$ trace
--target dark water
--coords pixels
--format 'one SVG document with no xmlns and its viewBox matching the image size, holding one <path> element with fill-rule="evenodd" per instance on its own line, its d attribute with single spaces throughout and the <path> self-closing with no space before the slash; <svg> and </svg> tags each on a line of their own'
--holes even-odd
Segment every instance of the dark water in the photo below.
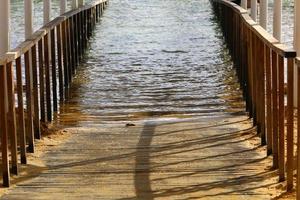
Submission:
<svg viewBox="0 0 300 200">
<path fill-rule="evenodd" d="M 119 117 L 123 119 L 133 117 L 173 114 L 178 116 L 213 115 L 229 114 L 244 110 L 244 104 L 232 63 L 224 42 L 222 34 L 212 12 L 209 0 L 187 0 L 183 1 L 177 0 L 111 0 L 109 6 L 97 27 L 91 40 L 89 49 L 75 79 L 70 92 L 70 99 L 66 104 L 61 106 L 61 113 L 58 119 L 62 120 L 76 116 L 77 120 L 88 120 L 95 117 L 111 116 L 115 119 Z M 12 37 L 12 46 L 14 47 L 24 40 L 23 19 L 23 1 L 13 0 L 12 5 L 12 27 L 14 31 Z M 291 45 L 293 17 L 291 12 L 293 8 L 291 3 L 284 3 L 284 9 L 283 20 L 288 22 L 283 25 L 283 41 Z M 34 25 L 35 30 L 42 26 L 42 0 L 35 0 Z M 52 5 L 52 19 L 59 14 L 58 0 L 53 0 Z M 272 15 L 271 7 L 268 15 Z"/>
</svg>

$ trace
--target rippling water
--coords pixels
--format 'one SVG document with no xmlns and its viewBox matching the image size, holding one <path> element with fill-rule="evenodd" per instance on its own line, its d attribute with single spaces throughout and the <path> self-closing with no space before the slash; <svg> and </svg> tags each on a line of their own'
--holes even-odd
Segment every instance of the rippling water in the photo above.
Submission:
<svg viewBox="0 0 300 200">
<path fill-rule="evenodd" d="M 111 0 L 109 6 L 97 27 L 91 40 L 89 49 L 74 81 L 70 94 L 70 100 L 61 107 L 61 113 L 58 118 L 62 120 L 68 116 L 73 117 L 78 115 L 78 120 L 83 120 L 89 116 L 112 116 L 116 117 L 147 116 L 172 114 L 183 116 L 210 115 L 232 113 L 244 110 L 244 104 L 232 63 L 224 42 L 222 34 L 212 12 L 209 0 L 187 0 L 183 1 L 177 0 Z M 15 1 L 12 7 L 14 13 L 13 24 L 16 30 L 13 40 L 14 46 L 24 39 L 19 36 L 23 34 L 21 23 L 23 1 Z M 35 29 L 41 26 L 41 15 L 42 1 L 35 0 Z M 58 14 L 58 0 L 53 2 L 53 17 Z M 284 19 L 291 19 L 291 15 L 284 15 Z"/>
<path fill-rule="evenodd" d="M 135 115 L 188 114 L 192 115 L 199 114 L 208 114 L 224 112 L 230 110 L 243 109 L 242 99 L 230 58 L 223 42 L 222 35 L 215 20 L 208 0 L 195 0 L 179 1 L 169 0 L 159 1 L 138 0 L 118 1 L 111 1 L 102 19 L 98 25 L 90 42 L 90 48 L 83 63 L 73 85 L 71 101 L 67 106 L 71 110 L 89 115 L 122 115 L 131 114 Z"/>
</svg>

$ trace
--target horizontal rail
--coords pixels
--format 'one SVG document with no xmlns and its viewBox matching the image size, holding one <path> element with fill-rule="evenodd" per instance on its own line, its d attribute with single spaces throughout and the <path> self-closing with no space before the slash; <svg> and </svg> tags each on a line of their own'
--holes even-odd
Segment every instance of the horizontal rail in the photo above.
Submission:
<svg viewBox="0 0 300 200">
<path fill-rule="evenodd" d="M 0 91 L 0 123 L 1 141 L 2 161 L 3 185 L 7 187 L 10 185 L 10 173 L 17 175 L 19 170 L 18 155 L 22 164 L 27 164 L 27 153 L 34 153 L 35 144 L 35 139 L 41 139 L 41 124 L 51 122 L 58 110 L 59 102 L 64 102 L 68 97 L 68 91 L 74 75 L 88 45 L 88 41 L 97 22 L 108 4 L 108 0 L 97 0 L 93 3 L 68 12 L 56 18 L 38 30 L 28 39 L 23 42 L 18 46 L 0 57 L 0 86 L 2 87 Z"/>
<path fill-rule="evenodd" d="M 250 17 L 246 10 L 235 4 L 226 0 L 211 0 L 214 11 L 219 21 L 224 34 L 225 39 L 231 53 L 246 103 L 246 109 L 253 120 L 253 124 L 256 128 L 261 140 L 261 145 L 267 145 L 267 155 L 273 155 L 273 169 L 278 169 L 279 181 L 287 180 L 287 190 L 293 189 L 293 174 L 294 170 L 293 166 L 294 154 L 294 106 L 293 102 L 294 98 L 294 67 L 295 63 L 300 67 L 300 61 L 296 57 L 296 52 L 280 42 L 254 21 Z M 300 152 L 300 138 L 298 144 L 298 156 Z M 297 185 L 299 191 L 300 176 Z M 300 129 L 300 123 L 298 123 L 298 132 Z M 285 84 L 285 76 L 288 80 Z M 298 161 L 300 166 L 300 155 Z M 300 168 L 299 166 L 298 171 L 300 174 Z"/>
</svg>

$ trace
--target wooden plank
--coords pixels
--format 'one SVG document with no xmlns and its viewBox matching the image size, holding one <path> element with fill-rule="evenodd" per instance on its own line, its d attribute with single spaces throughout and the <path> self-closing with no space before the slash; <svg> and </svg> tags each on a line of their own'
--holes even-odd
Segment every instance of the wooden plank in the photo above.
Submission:
<svg viewBox="0 0 300 200">
<path fill-rule="evenodd" d="M 11 173 L 15 174 L 16 176 L 18 173 L 18 161 L 17 154 L 18 156 L 17 145 L 17 140 L 16 123 L 15 102 L 14 82 L 13 67 L 12 62 L 11 62 L 6 65 L 7 75 L 7 92 L 8 106 L 8 110 L 7 115 L 8 115 L 7 119 L 8 125 L 8 135 L 10 140 L 11 160 L 12 165 L 11 169 Z"/>
<path fill-rule="evenodd" d="M 49 39 L 48 34 L 46 34 L 43 41 L 44 41 L 44 59 L 45 71 L 45 75 L 46 97 L 46 103 L 47 117 L 47 121 L 50 122 L 52 121 L 52 113 L 51 96 L 51 90 L 50 73 L 50 69 L 49 52 Z"/>
<path fill-rule="evenodd" d="M 279 99 L 278 103 L 279 113 L 278 121 L 279 139 L 279 148 L 278 152 L 279 168 L 279 180 L 280 182 L 285 180 L 285 135 L 284 122 L 285 118 L 284 103 L 284 59 L 283 57 L 279 55 L 278 60 L 278 87 Z"/>
<path fill-rule="evenodd" d="M 40 112 L 39 108 L 39 104 L 38 87 L 38 75 L 37 71 L 38 71 L 36 50 L 36 46 L 34 45 L 31 50 L 32 54 L 32 69 L 33 77 L 33 97 L 34 121 L 33 120 L 34 126 L 34 135 L 36 139 L 41 139 L 40 121 L 40 117 L 39 112 Z"/>
<path fill-rule="evenodd" d="M 10 175 L 9 177 L 10 172 L 9 167 L 8 148 L 8 141 L 7 122 L 7 115 L 6 115 L 8 104 L 6 88 L 6 67 L 2 65 L 0 65 L 0 82 L 4 87 L 4 88 L 0 90 L 0 116 L 1 114 L 0 121 L 1 140 L 2 160 L 2 165 L 3 185 L 5 187 L 9 187 L 10 185 Z"/>
<path fill-rule="evenodd" d="M 300 164 L 300 117 L 297 117 L 297 172 L 296 189 L 296 196 L 297 200 L 299 200 L 300 198 Z M 300 60 L 297 59 L 297 77 L 300 77 Z M 297 95 L 299 95 L 300 93 L 300 81 L 297 81 Z M 297 98 L 297 105 L 300 105 L 300 98 Z M 297 116 L 300 116 L 300 109 L 297 109 Z"/>
<path fill-rule="evenodd" d="M 272 153 L 272 126 L 273 128 L 272 121 L 272 92 L 271 94 L 272 89 L 271 82 L 272 84 L 271 60 L 270 49 L 267 45 L 266 48 L 266 52 L 265 56 L 266 64 L 266 104 L 267 108 L 266 113 L 266 124 L 267 150 L 267 155 L 271 155 Z"/>
<path fill-rule="evenodd" d="M 278 168 L 278 113 L 278 68 L 278 58 L 276 52 L 275 53 L 272 49 L 272 99 L 273 105 L 272 103 L 273 122 L 273 129 L 272 127 L 273 133 L 273 157 L 273 168 L 276 169 Z"/>
<path fill-rule="evenodd" d="M 63 63 L 62 56 L 63 58 L 62 51 L 62 39 L 61 30 L 61 26 L 60 24 L 56 27 L 57 41 L 57 47 L 58 63 L 58 67 L 59 85 L 59 93 L 60 101 L 63 101 L 64 99 L 64 90 L 63 73 Z"/>
<path fill-rule="evenodd" d="M 287 190 L 289 191 L 293 189 L 293 170 L 294 150 L 294 107 L 293 103 L 294 99 L 294 59 L 289 58 L 291 59 L 288 59 L 288 64 L 287 71 L 288 69 L 287 76 L 288 77 L 287 84 L 287 131 L 286 136 L 287 134 L 287 163 L 286 167 L 287 175 Z"/>
<path fill-rule="evenodd" d="M 45 123 L 47 121 L 46 116 L 45 99 L 45 75 L 44 58 L 44 52 L 43 43 L 43 39 L 41 39 L 38 43 L 38 48 L 39 66 L 39 83 L 40 101 L 40 113 L 41 121 Z"/>
<path fill-rule="evenodd" d="M 28 140 L 28 144 L 29 144 L 28 148 L 28 152 L 33 153 L 34 153 L 34 141 L 33 122 L 33 103 L 32 84 L 32 65 L 30 61 L 30 52 L 26 52 L 24 56 L 25 60 L 25 67 L 26 87 L 26 114 L 27 118 L 26 123 L 27 130 L 26 128 L 26 133 Z"/>
<path fill-rule="evenodd" d="M 20 57 L 16 59 L 16 69 L 17 87 L 18 107 L 18 112 L 17 110 L 18 116 L 18 133 L 20 144 L 20 149 L 21 163 L 23 164 L 27 164 L 26 149 L 26 142 L 25 123 L 24 111 L 23 94 L 23 87 L 22 72 L 21 57 Z"/>
<path fill-rule="evenodd" d="M 51 31 L 51 36 L 50 34 L 51 40 L 51 64 L 52 74 L 52 90 L 53 108 L 53 112 L 57 112 L 58 110 L 57 92 L 57 79 L 56 62 L 56 48 L 55 29 L 54 27 Z"/>
</svg>

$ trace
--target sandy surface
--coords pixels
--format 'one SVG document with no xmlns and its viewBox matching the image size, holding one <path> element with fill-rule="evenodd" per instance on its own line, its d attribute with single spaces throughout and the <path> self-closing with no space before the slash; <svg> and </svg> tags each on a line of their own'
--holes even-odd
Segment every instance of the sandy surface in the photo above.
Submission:
<svg viewBox="0 0 300 200">
<path fill-rule="evenodd" d="M 228 116 L 224 117 L 184 119 L 172 118 L 155 118 L 130 122 L 131 126 L 126 126 L 127 122 L 87 123 L 75 128 L 62 129 L 56 134 L 44 138 L 38 143 L 37 153 L 30 158 L 29 165 L 21 176 L 14 181 L 15 186 L 5 191 L 2 199 L 63 199 L 171 199 L 256 199 L 274 199 L 284 191 L 284 184 L 277 184 L 278 178 L 276 172 L 271 170 L 271 157 L 266 157 L 265 148 L 259 145 L 260 141 L 251 125 L 251 121 L 246 116 Z"/>
</svg>

